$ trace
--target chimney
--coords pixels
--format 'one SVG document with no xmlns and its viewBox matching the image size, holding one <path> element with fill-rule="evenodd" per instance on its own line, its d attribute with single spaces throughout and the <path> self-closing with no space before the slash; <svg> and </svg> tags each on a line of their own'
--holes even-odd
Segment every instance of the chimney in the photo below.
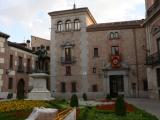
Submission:
<svg viewBox="0 0 160 120">
<path fill-rule="evenodd" d="M 27 45 L 27 49 L 28 47 L 30 49 L 31 45 L 30 47 L 30 40 L 28 40 L 26 41 Z"/>
</svg>

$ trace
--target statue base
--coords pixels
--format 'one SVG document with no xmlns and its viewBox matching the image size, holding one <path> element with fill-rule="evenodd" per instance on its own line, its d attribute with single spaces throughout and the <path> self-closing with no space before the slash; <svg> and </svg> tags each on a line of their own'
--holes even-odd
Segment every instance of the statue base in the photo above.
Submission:
<svg viewBox="0 0 160 120">
<path fill-rule="evenodd" d="M 46 87 L 46 82 L 48 77 L 49 79 L 49 75 L 44 73 L 34 73 L 29 75 L 30 77 L 30 84 L 33 88 L 29 94 L 28 95 L 28 100 L 52 100 L 55 99 L 51 97 L 51 93 Z"/>
</svg>

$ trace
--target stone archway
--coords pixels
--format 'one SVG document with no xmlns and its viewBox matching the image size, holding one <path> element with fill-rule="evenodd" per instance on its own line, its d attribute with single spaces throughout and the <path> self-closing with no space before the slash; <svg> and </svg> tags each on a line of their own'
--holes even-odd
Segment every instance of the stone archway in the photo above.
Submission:
<svg viewBox="0 0 160 120">
<path fill-rule="evenodd" d="M 24 91 L 25 83 L 23 79 L 21 79 L 18 81 L 17 88 L 17 98 L 19 99 L 23 99 L 25 95 L 25 89 Z"/>
</svg>

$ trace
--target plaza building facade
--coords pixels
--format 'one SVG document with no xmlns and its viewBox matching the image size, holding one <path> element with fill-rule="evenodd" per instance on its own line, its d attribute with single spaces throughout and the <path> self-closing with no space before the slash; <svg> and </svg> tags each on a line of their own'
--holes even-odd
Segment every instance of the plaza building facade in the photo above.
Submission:
<svg viewBox="0 0 160 120">
<path fill-rule="evenodd" d="M 35 67 L 36 54 L 33 54 L 32 50 L 28 48 L 30 41 L 27 41 L 27 43 L 16 43 L 8 41 L 9 35 L 8 35 L 4 33 L 0 32 L 0 92 L 4 94 L 1 96 L 3 99 L 3 95 L 7 97 L 8 93 L 12 93 L 13 94 L 13 98 L 20 97 L 27 97 L 27 94 L 29 90 L 29 75 Z"/>
<path fill-rule="evenodd" d="M 144 25 L 146 29 L 146 33 L 147 47 L 146 52 L 147 50 L 147 56 L 146 60 L 147 66 L 147 71 L 148 85 L 148 89 L 149 97 L 155 99 L 160 99 L 160 1 L 158 0 L 146 0 L 146 18 L 144 24 Z"/>
<path fill-rule="evenodd" d="M 107 23 L 97 23 L 88 8 L 74 8 L 69 10 L 55 11 L 48 14 L 51 16 L 51 79 L 51 91 L 53 96 L 61 98 L 70 98 L 71 95 L 75 93 L 80 97 L 82 97 L 83 93 L 86 93 L 89 99 L 104 98 L 108 94 L 115 98 L 118 94 L 122 94 L 127 97 L 147 97 L 147 86 L 146 64 L 146 36 L 145 29 L 143 25 L 144 20 L 138 20 L 117 22 Z"/>
</svg>

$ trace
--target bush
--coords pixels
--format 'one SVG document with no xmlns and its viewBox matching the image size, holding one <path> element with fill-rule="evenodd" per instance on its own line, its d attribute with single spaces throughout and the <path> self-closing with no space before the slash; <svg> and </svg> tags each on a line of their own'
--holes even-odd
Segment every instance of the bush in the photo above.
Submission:
<svg viewBox="0 0 160 120">
<path fill-rule="evenodd" d="M 112 98 L 110 94 L 107 94 L 106 99 L 107 100 L 111 100 Z"/>
<path fill-rule="evenodd" d="M 70 106 L 73 107 L 78 107 L 78 98 L 76 94 L 73 94 L 70 101 Z"/>
<path fill-rule="evenodd" d="M 116 115 L 121 116 L 125 116 L 126 114 L 126 109 L 125 102 L 123 96 L 118 96 L 118 97 L 115 104 L 115 111 Z"/>
<path fill-rule="evenodd" d="M 83 93 L 83 100 L 86 101 L 88 100 L 87 97 L 86 93 Z"/>
<path fill-rule="evenodd" d="M 8 93 L 7 99 L 9 99 L 13 98 L 13 93 Z"/>
</svg>

